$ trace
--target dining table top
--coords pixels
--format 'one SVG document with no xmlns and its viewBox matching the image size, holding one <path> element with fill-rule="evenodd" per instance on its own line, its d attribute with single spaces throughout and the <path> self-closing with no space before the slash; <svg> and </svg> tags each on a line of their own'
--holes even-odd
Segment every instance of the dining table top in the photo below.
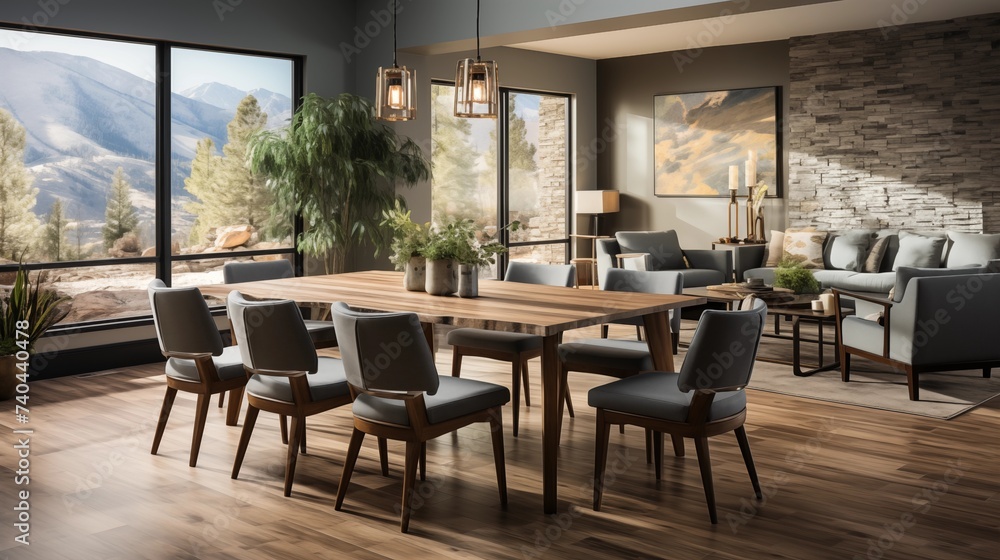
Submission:
<svg viewBox="0 0 1000 560">
<path fill-rule="evenodd" d="M 341 301 L 357 309 L 375 311 L 412 312 L 417 314 L 421 322 L 550 336 L 573 329 L 706 303 L 705 297 L 591 290 L 489 280 L 479 282 L 479 298 L 431 296 L 424 292 L 413 292 L 403 289 L 403 272 L 385 271 L 365 271 L 326 275 L 310 276 L 200 287 L 203 294 L 225 299 L 232 290 L 257 298 L 290 299 L 299 302 L 331 303 Z"/>
</svg>

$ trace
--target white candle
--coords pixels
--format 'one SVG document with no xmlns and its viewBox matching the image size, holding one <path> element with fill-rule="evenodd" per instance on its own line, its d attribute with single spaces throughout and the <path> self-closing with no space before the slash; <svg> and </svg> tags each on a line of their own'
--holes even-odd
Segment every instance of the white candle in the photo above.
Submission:
<svg viewBox="0 0 1000 560">
<path fill-rule="evenodd" d="M 748 159 L 745 163 L 746 186 L 751 187 L 756 186 L 756 160 Z"/>
<path fill-rule="evenodd" d="M 733 165 L 729 167 L 729 190 L 733 191 L 738 190 L 739 179 L 739 172 L 738 165 Z"/>
<path fill-rule="evenodd" d="M 756 154 L 754 150 L 748 150 L 748 160 L 756 163 L 757 159 Z"/>
</svg>

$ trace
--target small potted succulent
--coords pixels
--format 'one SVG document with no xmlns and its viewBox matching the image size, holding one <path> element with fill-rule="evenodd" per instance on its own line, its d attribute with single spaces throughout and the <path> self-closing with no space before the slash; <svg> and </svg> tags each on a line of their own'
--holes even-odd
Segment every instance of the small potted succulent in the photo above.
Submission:
<svg viewBox="0 0 1000 560">
<path fill-rule="evenodd" d="M 389 227 L 393 232 L 390 260 L 395 266 L 396 270 L 404 271 L 404 288 L 410 291 L 424 291 L 426 279 L 426 258 L 424 252 L 430 240 L 430 223 L 419 224 L 412 221 L 410 211 L 403 208 L 401 202 L 397 200 L 393 209 L 384 211 L 381 225 Z"/>
<path fill-rule="evenodd" d="M 16 273 L 14 283 L 7 292 L 0 297 L 0 400 L 6 400 L 14 396 L 17 387 L 26 381 L 28 375 L 27 364 L 35 343 L 49 328 L 63 318 L 69 310 L 60 306 L 67 298 L 57 296 L 53 291 L 42 289 L 38 284 L 32 285 L 26 270 L 21 266 Z"/>
<path fill-rule="evenodd" d="M 471 298 L 478 297 L 478 286 L 479 268 L 495 264 L 498 255 L 507 252 L 507 248 L 499 241 L 492 236 L 486 233 L 477 234 L 468 221 L 469 230 L 466 236 L 468 243 L 464 251 L 457 258 L 459 265 L 459 281 L 458 296 Z M 513 221 L 503 228 L 512 231 L 517 231 L 522 224 L 518 221 Z"/>
</svg>

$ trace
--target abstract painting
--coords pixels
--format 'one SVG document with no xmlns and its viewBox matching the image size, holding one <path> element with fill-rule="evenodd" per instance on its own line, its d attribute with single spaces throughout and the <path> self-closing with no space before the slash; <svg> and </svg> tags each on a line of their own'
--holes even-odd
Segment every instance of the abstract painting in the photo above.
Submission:
<svg viewBox="0 0 1000 560">
<path fill-rule="evenodd" d="M 757 166 L 756 183 L 763 181 L 768 187 L 767 196 L 779 196 L 779 179 L 780 145 L 776 121 L 778 110 L 778 87 L 766 87 L 695 93 L 660 95 L 654 96 L 654 194 L 658 196 L 707 197 L 729 196 L 729 168 L 733 165 L 739 166 L 739 196 L 746 196 L 745 162 L 750 150 L 756 154 Z"/>
</svg>

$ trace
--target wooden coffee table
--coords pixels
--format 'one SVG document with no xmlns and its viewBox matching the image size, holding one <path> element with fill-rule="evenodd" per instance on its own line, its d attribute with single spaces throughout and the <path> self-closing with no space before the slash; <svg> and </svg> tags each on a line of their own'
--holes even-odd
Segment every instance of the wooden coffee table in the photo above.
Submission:
<svg viewBox="0 0 1000 560">
<path fill-rule="evenodd" d="M 800 377 L 807 377 L 823 371 L 827 371 L 839 368 L 839 328 L 834 310 L 820 311 L 813 311 L 810 306 L 812 300 L 817 299 L 815 295 L 803 295 L 782 291 L 753 294 L 768 302 L 768 315 L 774 317 L 774 333 L 763 333 L 765 337 L 792 340 L 792 361 L 767 358 L 757 358 L 764 361 L 792 366 L 793 374 Z M 712 302 L 723 303 L 731 310 L 748 294 L 708 289 L 704 287 L 688 288 L 683 289 L 684 295 L 703 297 Z M 817 344 L 818 364 L 808 364 L 804 370 L 801 358 L 801 346 L 803 342 Z M 818 326 L 816 339 L 801 337 L 801 322 L 814 323 Z M 782 316 L 789 319 L 792 325 L 791 335 L 782 334 L 779 329 Z M 824 340 L 824 325 L 832 324 L 834 331 L 833 341 Z M 833 362 L 826 364 L 824 357 L 824 347 L 833 345 Z M 842 314 L 850 314 L 851 310 L 842 308 Z"/>
</svg>

